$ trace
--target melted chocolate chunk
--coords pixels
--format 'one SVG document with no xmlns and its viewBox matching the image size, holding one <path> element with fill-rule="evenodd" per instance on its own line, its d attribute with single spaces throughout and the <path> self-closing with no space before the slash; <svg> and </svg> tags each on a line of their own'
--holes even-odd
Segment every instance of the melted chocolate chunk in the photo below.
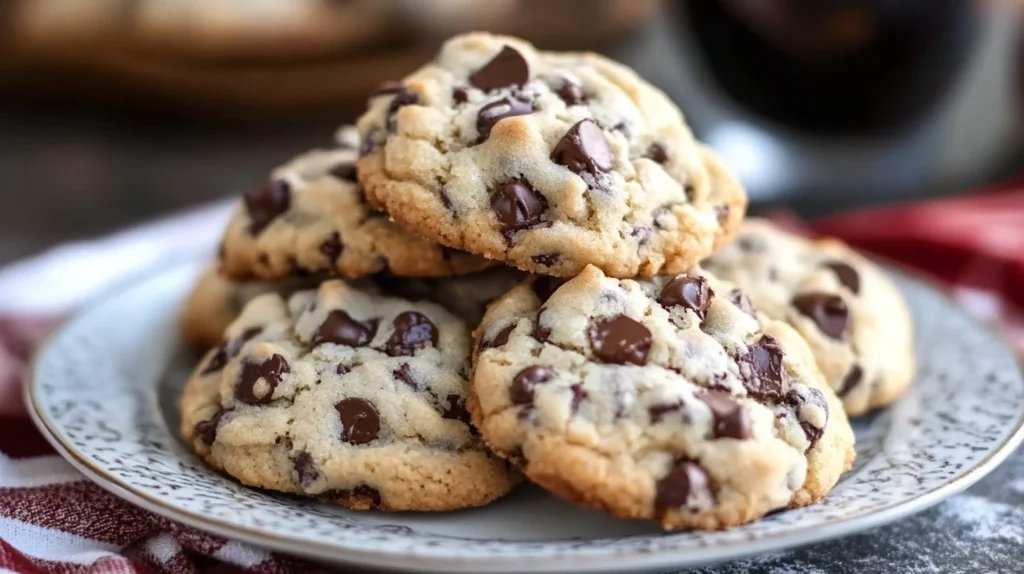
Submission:
<svg viewBox="0 0 1024 574">
<path fill-rule="evenodd" d="M 455 420 L 468 424 L 470 421 L 470 415 L 465 406 L 465 399 L 457 394 L 450 394 L 446 397 L 448 405 L 442 413 L 443 418 Z"/>
<path fill-rule="evenodd" d="M 667 151 L 663 145 L 657 142 L 650 145 L 647 150 L 645 156 L 655 162 L 661 164 L 665 164 L 669 159 Z"/>
<path fill-rule="evenodd" d="M 378 435 L 380 428 L 380 421 L 378 411 L 371 402 L 361 398 L 346 398 L 335 405 L 340 417 L 342 425 L 341 439 L 345 442 L 356 445 L 366 444 L 374 440 Z"/>
<path fill-rule="evenodd" d="M 220 345 L 211 357 L 206 366 L 200 374 L 204 376 L 221 371 L 231 359 L 235 358 L 241 350 L 245 343 L 254 338 L 262 332 L 262 327 L 251 327 L 242 332 L 239 337 L 233 340 L 224 342 Z"/>
<path fill-rule="evenodd" d="M 487 140 L 493 128 L 500 121 L 510 117 L 526 115 L 534 112 L 534 103 L 515 97 L 509 97 L 488 104 L 479 110 L 477 118 L 478 144 Z"/>
<path fill-rule="evenodd" d="M 795 389 L 788 392 L 786 396 L 786 402 L 793 407 L 796 411 L 798 419 L 807 439 L 810 443 L 808 450 L 814 446 L 824 433 L 824 426 L 820 428 L 803 419 L 800 415 L 802 409 L 808 406 L 815 406 L 824 410 L 826 425 L 829 412 L 826 399 L 820 391 L 811 387 L 805 387 L 802 393 L 796 391 Z"/>
<path fill-rule="evenodd" d="M 671 402 L 652 405 L 647 409 L 650 417 L 651 423 L 659 423 L 667 414 L 681 410 L 685 407 L 684 399 L 680 398 Z"/>
<path fill-rule="evenodd" d="M 391 356 L 404 356 L 413 355 L 416 350 L 429 346 L 437 346 L 438 332 L 432 321 L 423 314 L 413 311 L 407 311 L 398 315 L 393 322 L 394 331 L 386 343 L 386 352 Z"/>
<path fill-rule="evenodd" d="M 560 254 L 556 253 L 550 253 L 533 256 L 532 255 L 531 260 L 538 265 L 548 267 L 552 266 L 558 262 L 560 258 Z"/>
<path fill-rule="evenodd" d="M 708 406 L 713 416 L 712 439 L 726 438 L 743 439 L 751 437 L 751 422 L 745 409 L 727 393 L 716 391 L 706 391 L 699 394 L 698 398 Z"/>
<path fill-rule="evenodd" d="M 844 377 L 837 394 L 840 398 L 844 397 L 861 383 L 863 376 L 863 371 L 860 365 L 854 364 Z"/>
<path fill-rule="evenodd" d="M 657 300 L 663 307 L 668 308 L 678 306 L 694 311 L 701 321 L 705 319 L 707 311 L 714 294 L 703 277 L 686 275 L 678 275 L 664 287 Z"/>
<path fill-rule="evenodd" d="M 756 318 L 756 310 L 754 307 L 752 302 L 746 293 L 738 289 L 733 289 L 729 295 L 729 300 L 741 310 L 751 316 Z"/>
<path fill-rule="evenodd" d="M 272 180 L 263 186 L 246 192 L 243 198 L 246 209 L 251 221 L 248 231 L 254 236 L 259 235 L 272 221 L 289 210 L 291 205 L 291 190 L 289 184 L 283 180 Z"/>
<path fill-rule="evenodd" d="M 329 313 L 327 317 L 312 336 L 310 343 L 311 349 L 327 343 L 353 347 L 361 347 L 367 345 L 373 337 L 373 332 L 369 326 L 354 319 L 343 310 L 334 310 Z"/>
<path fill-rule="evenodd" d="M 507 44 L 494 58 L 470 75 L 469 80 L 473 86 L 482 90 L 488 91 L 511 86 L 521 86 L 529 82 L 529 65 L 525 58 L 516 50 Z"/>
<path fill-rule="evenodd" d="M 343 247 L 339 232 L 334 232 L 323 241 L 317 249 L 328 258 L 332 265 L 336 261 L 343 251 Z"/>
<path fill-rule="evenodd" d="M 452 95 L 453 101 L 457 104 L 461 104 L 467 102 L 469 98 L 468 90 L 463 87 L 457 87 L 453 89 Z"/>
<path fill-rule="evenodd" d="M 783 366 L 783 352 L 777 341 L 769 335 L 764 335 L 758 342 L 750 346 L 746 354 L 736 360 L 746 366 L 743 383 L 749 395 L 762 401 L 779 402 L 782 398 Z"/>
<path fill-rule="evenodd" d="M 537 365 L 533 365 L 522 370 L 516 374 L 510 387 L 510 396 L 513 403 L 519 405 L 527 405 L 532 404 L 535 388 L 539 385 L 546 383 L 554 378 L 554 373 L 548 368 Z"/>
<path fill-rule="evenodd" d="M 545 197 L 536 191 L 524 180 L 513 180 L 502 185 L 492 195 L 490 199 L 491 206 L 496 216 L 502 232 L 508 239 L 518 231 L 537 225 L 541 222 L 541 217 L 548 205 Z"/>
<path fill-rule="evenodd" d="M 294 468 L 299 480 L 300 485 L 307 488 L 313 485 L 318 479 L 320 475 L 310 453 L 301 451 L 291 457 Z"/>
<path fill-rule="evenodd" d="M 592 348 L 596 357 L 605 363 L 644 365 L 647 360 L 647 356 L 653 341 L 652 335 L 649 329 L 635 320 L 624 315 L 617 315 L 594 323 L 587 329 Z"/>
<path fill-rule="evenodd" d="M 578 84 L 568 79 L 564 79 L 562 83 L 556 90 L 557 95 L 564 101 L 567 106 L 573 106 L 583 104 L 587 101 L 582 87 Z"/>
<path fill-rule="evenodd" d="M 685 507 L 690 508 L 701 508 L 705 505 L 714 503 L 715 499 L 708 474 L 700 465 L 692 461 L 682 460 L 663 478 L 659 481 L 656 488 L 655 507 L 660 510 L 665 510 Z"/>
<path fill-rule="evenodd" d="M 860 288 L 860 279 L 859 274 L 850 264 L 840 261 L 832 261 L 824 264 L 824 266 L 832 270 L 836 275 L 840 283 L 848 289 L 855 295 L 859 294 Z"/>
<path fill-rule="evenodd" d="M 261 362 L 246 361 L 242 366 L 240 375 L 236 383 L 234 395 L 237 400 L 250 405 L 259 405 L 266 404 L 272 401 L 274 391 L 280 382 L 283 375 L 290 372 L 290 366 L 284 357 L 279 354 L 275 354 L 269 358 Z M 258 391 L 257 386 L 260 380 L 264 381 L 264 388 Z"/>
<path fill-rule="evenodd" d="M 603 131 L 593 120 L 584 119 L 572 126 L 556 145 L 550 157 L 554 163 L 565 166 L 571 171 L 578 174 L 588 173 L 596 177 L 600 173 L 609 171 L 613 166 L 613 156 Z"/>
<path fill-rule="evenodd" d="M 849 309 L 845 301 L 839 296 L 832 294 L 816 292 L 802 294 L 795 297 L 792 303 L 799 312 L 811 319 L 825 335 L 834 339 L 841 339 L 847 327 L 849 316 Z"/>
<path fill-rule="evenodd" d="M 510 335 L 517 325 L 513 323 L 501 329 L 493 338 L 481 337 L 479 345 L 480 350 L 500 347 L 507 344 Z"/>
<path fill-rule="evenodd" d="M 201 421 L 196 424 L 194 428 L 196 433 L 203 442 L 208 445 L 212 445 L 215 440 L 217 430 L 222 419 L 227 411 L 218 405 L 218 409 L 211 418 L 205 421 Z"/>
<path fill-rule="evenodd" d="M 419 103 L 419 96 L 414 92 L 406 88 L 404 88 L 397 93 L 389 104 L 386 119 L 386 128 L 389 133 L 393 133 L 396 131 L 397 113 L 400 108 L 405 106 Z"/>
<path fill-rule="evenodd" d="M 419 390 L 419 383 L 416 379 L 411 370 L 408 363 L 403 363 L 400 367 L 392 372 L 393 376 L 410 387 L 414 390 Z"/>
</svg>

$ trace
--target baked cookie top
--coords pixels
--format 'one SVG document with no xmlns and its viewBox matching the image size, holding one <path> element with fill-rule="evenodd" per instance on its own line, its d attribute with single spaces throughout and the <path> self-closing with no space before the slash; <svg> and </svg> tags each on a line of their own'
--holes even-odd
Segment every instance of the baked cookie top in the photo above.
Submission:
<svg viewBox="0 0 1024 574">
<path fill-rule="evenodd" d="M 486 260 L 442 246 L 396 225 L 384 214 L 371 208 L 365 200 L 355 174 L 357 136 L 351 128 L 343 128 L 338 135 L 338 148 L 306 152 L 274 170 L 265 185 L 247 192 L 229 223 L 222 242 L 221 267 L 223 274 L 236 279 L 257 278 L 271 280 L 297 275 L 336 274 L 349 278 L 356 278 L 384 271 L 405 276 L 440 276 L 471 272 L 491 265 Z"/>
<path fill-rule="evenodd" d="M 211 465 L 249 485 L 317 497 L 353 508 L 379 508 L 389 510 L 446 510 L 485 504 L 509 491 L 518 482 L 518 473 L 487 451 L 470 426 L 466 403 L 470 335 L 465 324 L 437 305 L 371 295 L 338 281 L 328 281 L 315 291 L 301 291 L 286 301 L 274 293 L 253 300 L 228 330 L 223 343 L 206 355 L 189 381 L 182 399 L 182 433 L 198 454 Z"/>
<path fill-rule="evenodd" d="M 786 324 L 752 312 L 745 294 L 699 271 L 644 280 L 613 280 L 592 265 L 568 282 L 550 278 L 529 279 L 492 305 L 476 333 L 476 352 L 469 407 L 485 441 L 498 453 L 516 462 L 532 480 L 567 499 L 606 510 L 617 516 L 659 520 L 666 528 L 718 529 L 751 521 L 774 509 L 807 504 L 824 496 L 853 461 L 853 432 L 834 393 L 825 384 L 804 341 Z"/>
<path fill-rule="evenodd" d="M 522 40 L 474 32 L 448 40 L 434 61 L 399 82 L 385 84 L 370 100 L 368 110 L 357 123 L 363 141 L 358 173 L 371 203 L 389 212 L 395 221 L 438 242 L 529 271 L 558 276 L 573 276 L 590 263 L 617 277 L 682 271 L 711 253 L 717 237 L 731 235 L 728 217 L 712 203 L 709 177 L 702 153 L 679 110 L 665 95 L 625 67 L 595 54 L 542 52 Z"/>
<path fill-rule="evenodd" d="M 861 414 L 871 409 L 889 404 L 902 395 L 912 382 L 916 370 L 912 320 L 902 295 L 879 268 L 838 240 L 830 239 L 813 241 L 787 232 L 765 220 L 748 219 L 741 227 L 737 240 L 707 260 L 703 265 L 718 277 L 734 283 L 748 294 L 754 306 L 769 316 L 789 323 L 807 340 L 827 381 L 840 397 L 848 414 Z"/>
</svg>

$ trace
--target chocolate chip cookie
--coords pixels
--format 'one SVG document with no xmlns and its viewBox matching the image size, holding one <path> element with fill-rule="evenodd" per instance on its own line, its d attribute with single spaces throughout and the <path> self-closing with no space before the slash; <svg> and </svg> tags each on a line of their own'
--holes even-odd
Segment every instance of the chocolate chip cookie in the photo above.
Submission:
<svg viewBox="0 0 1024 574">
<path fill-rule="evenodd" d="M 273 282 L 238 282 L 227 279 L 217 272 L 216 265 L 203 272 L 185 303 L 181 313 L 181 324 L 182 334 L 187 344 L 198 350 L 205 351 L 219 343 L 225 330 L 237 317 L 248 302 L 262 294 L 275 292 L 286 296 L 301 289 L 315 287 L 317 280 L 310 278 L 294 278 Z"/>
<path fill-rule="evenodd" d="M 730 190 L 736 197 L 716 205 L 711 199 L 711 182 L 704 156 L 677 107 L 666 96 L 625 67 L 594 54 L 543 52 L 516 38 L 477 33 L 456 37 L 445 44 L 435 60 L 401 81 L 384 84 L 370 99 L 368 111 L 357 122 L 362 141 L 359 175 L 371 203 L 387 211 L 400 224 L 440 243 L 497 260 L 527 271 L 557 276 L 573 276 L 590 263 L 612 276 L 625 277 L 682 271 L 712 253 L 716 241 L 730 237 L 745 205 L 745 194 L 739 186 Z"/>
<path fill-rule="evenodd" d="M 275 170 L 267 183 L 246 193 L 225 232 L 221 257 L 221 270 L 227 276 L 240 280 L 254 278 L 273 280 L 296 275 L 337 274 L 349 278 L 356 278 L 384 271 L 403 276 L 442 276 L 472 272 L 491 265 L 487 260 L 442 246 L 393 224 L 385 214 L 375 211 L 368 205 L 356 180 L 356 137 L 353 130 L 341 129 L 337 148 L 307 152 Z"/>
<path fill-rule="evenodd" d="M 823 379 L 806 344 L 792 328 L 755 312 L 744 292 L 700 272 L 636 280 L 613 279 L 591 265 L 568 282 L 546 277 L 528 280 L 491 305 L 477 332 L 474 370 L 471 381 L 470 408 L 474 422 L 491 448 L 519 466 L 530 479 L 563 498 L 622 517 L 656 519 L 666 528 L 719 529 L 752 521 L 775 509 L 805 505 L 823 497 L 852 462 L 854 437 L 842 406 Z"/>
<path fill-rule="evenodd" d="M 287 301 L 275 293 L 255 298 L 228 329 L 221 344 L 207 353 L 187 384 L 183 397 L 181 432 L 193 449 L 210 465 L 248 485 L 313 497 L 355 509 L 438 511 L 483 505 L 509 492 L 521 476 L 505 462 L 489 453 L 470 425 L 466 404 L 470 338 L 466 325 L 438 306 L 367 294 L 336 280 L 323 283 L 318 290 L 298 292 Z"/>
<path fill-rule="evenodd" d="M 901 294 L 878 267 L 836 239 L 813 241 L 783 231 L 767 221 L 751 219 L 744 222 L 737 239 L 705 262 L 706 269 L 720 278 L 733 282 L 747 293 L 755 307 L 769 316 L 789 323 L 807 340 L 826 379 L 842 400 L 847 413 L 855 415 L 889 404 L 903 394 L 912 382 L 916 369 L 911 316 Z"/>
</svg>

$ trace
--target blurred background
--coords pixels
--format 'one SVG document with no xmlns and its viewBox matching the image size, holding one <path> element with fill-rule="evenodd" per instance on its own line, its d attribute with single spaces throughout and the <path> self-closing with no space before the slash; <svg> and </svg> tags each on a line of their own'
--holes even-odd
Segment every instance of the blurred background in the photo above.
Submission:
<svg viewBox="0 0 1024 574">
<path fill-rule="evenodd" d="M 1024 11 L 1018 0 L 487 0 L 0 0 L 0 265 L 65 240 L 86 237 L 240 192 L 264 179 L 269 169 L 308 147 L 327 144 L 336 126 L 357 116 L 371 87 L 417 68 L 452 33 L 476 29 L 515 34 L 551 49 L 589 49 L 625 61 L 679 102 L 699 138 L 721 151 L 746 184 L 757 211 L 784 204 L 804 216 L 823 215 L 861 205 L 896 202 L 967 191 L 1024 175 Z"/>
</svg>

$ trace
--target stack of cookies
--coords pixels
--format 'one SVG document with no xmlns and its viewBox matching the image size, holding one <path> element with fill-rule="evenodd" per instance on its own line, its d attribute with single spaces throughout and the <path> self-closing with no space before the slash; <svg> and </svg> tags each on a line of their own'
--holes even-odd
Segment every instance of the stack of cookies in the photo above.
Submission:
<svg viewBox="0 0 1024 574">
<path fill-rule="evenodd" d="M 854 438 L 848 417 L 891 403 L 908 387 L 914 375 L 911 323 L 901 296 L 878 268 L 836 241 L 812 241 L 787 234 L 764 221 L 745 220 L 746 192 L 720 159 L 694 139 L 678 107 L 631 70 L 594 54 L 544 52 L 514 38 L 472 33 L 448 40 L 432 63 L 375 91 L 357 126 L 340 129 L 331 148 L 306 152 L 273 172 L 265 185 L 246 194 L 228 226 L 218 264 L 199 283 L 185 311 L 185 334 L 194 345 L 209 348 L 186 387 L 182 401 L 182 434 L 206 463 L 248 485 L 312 497 L 356 509 L 439 511 L 484 505 L 510 492 L 524 477 L 556 495 L 619 517 L 654 519 L 666 528 L 720 529 L 754 520 L 774 510 L 810 504 L 826 495 L 854 459 Z"/>
</svg>

